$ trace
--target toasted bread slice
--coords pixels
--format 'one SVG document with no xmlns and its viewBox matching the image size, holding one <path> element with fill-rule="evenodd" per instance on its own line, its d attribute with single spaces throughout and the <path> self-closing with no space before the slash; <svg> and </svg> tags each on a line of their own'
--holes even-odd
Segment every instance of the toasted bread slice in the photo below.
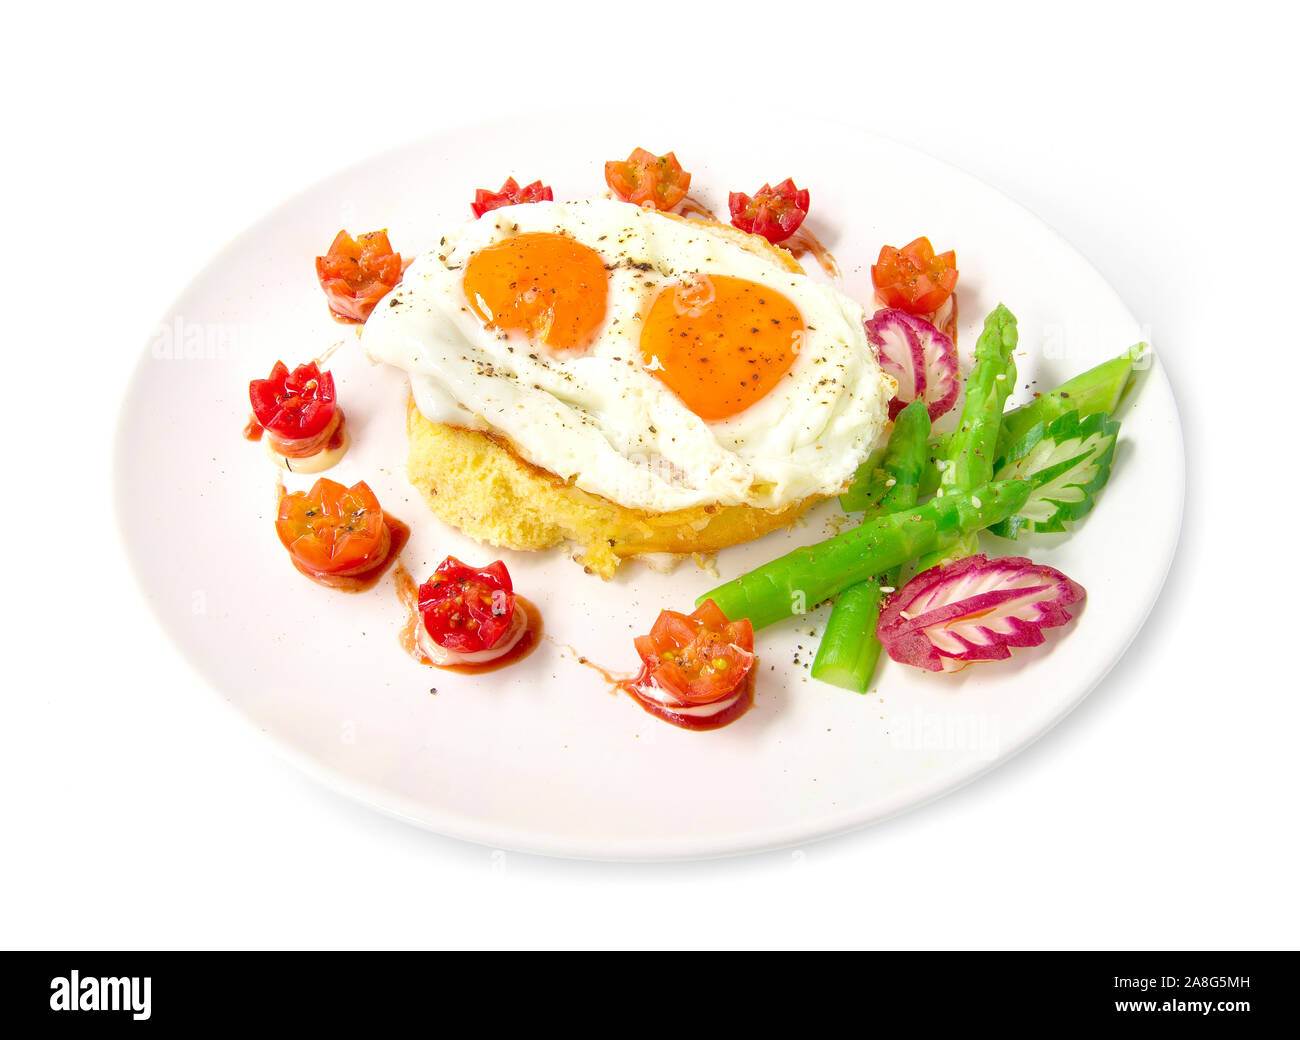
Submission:
<svg viewBox="0 0 1300 1040">
<path fill-rule="evenodd" d="M 576 559 L 592 572 L 609 579 L 624 559 L 641 556 L 707 554 L 789 525 L 818 500 L 813 496 L 774 512 L 749 506 L 707 505 L 659 513 L 630 509 L 584 491 L 521 458 L 503 437 L 426 420 L 411 402 L 408 406 L 408 476 L 437 517 L 472 537 L 500 547 L 535 551 L 562 545 L 572 545 Z"/>
</svg>

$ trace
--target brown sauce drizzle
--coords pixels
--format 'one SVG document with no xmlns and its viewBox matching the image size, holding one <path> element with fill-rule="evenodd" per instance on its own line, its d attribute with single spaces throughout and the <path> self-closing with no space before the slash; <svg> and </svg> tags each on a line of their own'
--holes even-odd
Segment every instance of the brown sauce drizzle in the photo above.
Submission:
<svg viewBox="0 0 1300 1040">
<path fill-rule="evenodd" d="M 559 649 L 569 654 L 580 665 L 598 673 L 611 688 L 610 693 L 617 693 L 624 690 L 625 686 L 636 678 L 636 673 L 630 673 L 622 674 L 608 670 L 586 657 L 569 644 L 559 642 L 547 635 L 546 640 Z"/>
<path fill-rule="evenodd" d="M 718 219 L 712 210 L 696 199 L 688 195 L 680 204 L 679 213 L 682 217 L 689 219 L 696 217 L 702 219 L 714 221 Z"/>
<path fill-rule="evenodd" d="M 315 361 L 318 367 L 324 366 L 327 360 L 344 345 L 344 340 L 338 340 L 318 355 Z"/>
<path fill-rule="evenodd" d="M 841 278 L 841 270 L 836 259 L 812 233 L 805 228 L 800 228 L 792 237 L 782 244 L 786 248 L 797 258 L 811 254 L 827 276 L 836 279 Z"/>
<path fill-rule="evenodd" d="M 527 620 L 525 630 L 512 648 L 500 657 L 485 662 L 437 665 L 421 650 L 417 636 L 418 627 L 423 622 L 418 609 L 418 584 L 400 563 L 393 574 L 399 598 L 407 610 L 407 617 L 399 634 L 399 642 L 408 655 L 421 664 L 459 674 L 472 675 L 492 672 L 508 666 L 526 657 L 534 651 L 543 638 L 543 625 L 540 611 L 532 602 L 521 596 L 515 596 L 515 609 L 523 611 Z"/>
<path fill-rule="evenodd" d="M 721 728 L 737 720 L 752 707 L 757 671 L 757 660 L 744 680 L 742 694 L 735 704 L 714 716 L 698 717 L 678 715 L 669 708 L 637 695 L 637 687 L 646 677 L 646 668 L 635 674 L 618 674 L 608 670 L 579 653 L 571 645 L 558 643 L 548 637 L 548 641 L 571 654 L 577 663 L 598 673 L 609 686 L 611 693 L 625 693 L 647 713 L 663 721 L 683 729 L 700 732 Z"/>
<path fill-rule="evenodd" d="M 940 329 L 948 336 L 956 347 L 957 342 L 958 310 L 958 299 L 955 290 L 949 298 L 951 305 L 951 310 L 945 323 Z M 938 316 L 937 311 L 934 317 Z"/>
</svg>

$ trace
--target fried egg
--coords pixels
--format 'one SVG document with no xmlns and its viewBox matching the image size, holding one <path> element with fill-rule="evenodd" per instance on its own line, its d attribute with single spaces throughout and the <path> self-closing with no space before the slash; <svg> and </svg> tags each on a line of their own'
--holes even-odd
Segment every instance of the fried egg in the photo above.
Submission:
<svg viewBox="0 0 1300 1040">
<path fill-rule="evenodd" d="M 581 489 L 630 508 L 658 512 L 711 504 L 781 508 L 804 498 L 839 493 L 869 450 L 885 423 L 892 381 L 880 371 L 863 329 L 864 308 L 840 292 L 803 274 L 788 256 L 731 228 L 680 219 L 619 201 L 535 202 L 498 209 L 445 235 L 437 248 L 418 256 L 365 324 L 361 339 L 368 356 L 406 371 L 418 410 L 430 421 L 503 435 L 521 457 Z"/>
</svg>

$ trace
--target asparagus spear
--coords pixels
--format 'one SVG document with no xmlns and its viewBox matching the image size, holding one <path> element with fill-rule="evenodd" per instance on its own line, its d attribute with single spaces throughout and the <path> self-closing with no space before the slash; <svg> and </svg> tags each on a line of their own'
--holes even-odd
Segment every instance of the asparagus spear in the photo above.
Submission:
<svg viewBox="0 0 1300 1040">
<path fill-rule="evenodd" d="M 861 693 L 867 689 L 877 664 L 881 648 L 874 633 L 881 603 L 881 579 L 873 577 L 848 588 L 837 596 L 812 667 L 812 677 Z M 896 512 L 914 506 L 918 498 L 917 482 L 928 457 L 930 422 L 925 402 L 919 400 L 912 402 L 898 414 L 880 468 L 884 475 L 879 507 L 870 515 Z M 899 571 L 895 569 L 883 577 L 884 584 L 896 585 Z"/>
<path fill-rule="evenodd" d="M 873 577 L 852 586 L 835 597 L 833 608 L 821 639 L 811 672 L 814 678 L 857 693 L 866 693 L 877 666 L 882 647 L 875 634 L 883 596 L 881 578 Z"/>
<path fill-rule="evenodd" d="M 988 483 L 992 477 L 1005 403 L 1014 386 L 1016 374 L 1013 352 L 1019 339 L 1015 316 L 1000 303 L 988 317 L 975 349 L 975 364 L 966 382 L 965 399 L 960 422 L 945 457 L 937 493 L 945 495 L 954 491 L 966 491 Z M 947 559 L 956 559 L 979 552 L 977 532 L 969 532 L 953 544 L 923 555 L 918 566 L 923 571 Z"/>
<path fill-rule="evenodd" d="M 1014 444 L 1039 422 L 1049 423 L 1070 411 L 1077 411 L 1081 420 L 1098 413 L 1113 415 L 1132 380 L 1135 361 L 1146 345 L 1138 344 L 1123 354 L 1075 376 L 1033 400 L 1004 413 L 998 439 L 997 458 L 1003 458 Z M 850 488 L 840 499 L 842 508 L 848 512 L 877 507 L 887 488 L 870 482 L 881 465 L 883 450 L 872 454 L 859 469 Z M 939 484 L 940 471 L 935 463 L 946 456 L 955 435 L 946 432 L 933 440 L 929 457 L 921 474 L 920 497 L 933 494 Z"/>
<path fill-rule="evenodd" d="M 888 481 L 891 477 L 883 468 L 885 449 L 877 449 L 870 454 L 857 470 L 848 490 L 839 497 L 840 508 L 846 513 L 862 510 L 869 510 L 879 511 L 878 507 L 889 488 Z M 929 464 L 928 456 L 922 460 L 924 464 Z"/>
<path fill-rule="evenodd" d="M 1135 360 L 1144 344 L 1140 344 L 1123 355 L 1103 363 L 1075 377 L 1028 403 L 1005 414 L 998 442 L 999 459 L 1031 429 L 1040 422 L 1049 424 L 1070 411 L 1078 411 L 1080 420 L 1097 413 L 1113 414 L 1131 380 Z"/>
<path fill-rule="evenodd" d="M 1012 354 L 1018 342 L 1017 319 L 1001 303 L 986 319 L 985 326 L 975 348 L 975 364 L 965 384 L 966 397 L 959 424 L 946 455 L 949 464 L 943 471 L 939 486 L 964 490 L 987 482 L 991 477 L 1005 402 L 1013 390 L 1016 371 Z"/>
<path fill-rule="evenodd" d="M 883 450 L 873 453 L 858 471 L 861 481 L 856 476 L 854 486 L 840 498 L 842 507 L 847 512 L 867 508 L 874 514 L 892 511 L 884 506 L 884 501 L 891 496 L 899 485 L 916 486 L 929 459 L 928 442 L 931 422 L 923 402 L 919 409 L 913 401 L 897 415 L 888 443 Z M 852 502 L 845 501 L 856 495 Z"/>
<path fill-rule="evenodd" d="M 897 586 L 902 567 L 896 567 L 875 579 L 856 584 L 837 596 L 812 669 L 813 677 L 862 693 L 866 691 L 877 664 L 881 646 L 873 633 L 881 604 L 881 585 Z M 1002 458 L 1040 423 L 1047 425 L 1074 410 L 1080 419 L 1114 412 L 1132 380 L 1133 367 L 1146 344 L 1139 344 L 1122 354 L 1078 375 L 1028 403 L 1003 413 L 996 456 Z M 850 489 L 839 499 L 845 512 L 864 510 L 868 517 L 910 506 L 915 500 L 914 493 L 922 497 L 932 494 L 939 485 L 940 470 L 935 463 L 949 451 L 955 435 L 945 433 L 931 444 L 920 473 L 920 486 L 913 491 L 913 486 L 886 468 L 884 448 L 874 452 L 860 468 Z M 1005 533 L 1016 516 L 994 525 Z M 889 445 L 898 435 L 897 426 Z"/>
<path fill-rule="evenodd" d="M 1077 411 L 1081 420 L 1098 413 L 1113 414 L 1132 380 L 1134 363 L 1146 345 L 1138 344 L 1124 353 L 1074 377 L 1027 403 L 1004 413 L 998 439 L 997 458 L 1001 458 L 1039 422 L 1049 423 L 1070 411 Z M 951 445 L 954 434 L 948 432 L 935 440 L 931 459 L 922 474 L 920 493 L 923 497 L 934 492 L 938 488 L 940 472 L 934 461 L 944 457 Z M 853 508 L 865 508 L 865 499 L 858 497 L 860 503 Z M 852 487 L 841 500 L 855 494 Z"/>
<path fill-rule="evenodd" d="M 955 491 L 923 505 L 882 516 L 813 546 L 801 547 L 699 597 L 697 604 L 711 597 L 730 619 L 748 618 L 756 629 L 804 611 L 857 583 L 925 554 L 944 550 L 968 534 L 988 526 L 1016 512 L 1023 506 L 1033 486 L 1027 481 L 1015 480 L 988 484 L 969 492 Z"/>
</svg>

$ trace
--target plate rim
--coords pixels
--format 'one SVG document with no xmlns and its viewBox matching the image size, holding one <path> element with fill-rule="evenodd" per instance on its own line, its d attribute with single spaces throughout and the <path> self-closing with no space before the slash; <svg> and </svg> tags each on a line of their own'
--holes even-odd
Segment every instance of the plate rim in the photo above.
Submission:
<svg viewBox="0 0 1300 1040">
<path fill-rule="evenodd" d="M 979 763 L 957 778 L 942 774 L 926 784 L 910 786 L 883 805 L 857 811 L 848 810 L 810 823 L 742 832 L 720 839 L 680 838 L 577 838 L 502 826 L 420 803 L 321 762 L 280 735 L 262 727 L 212 681 L 174 630 L 179 627 L 149 592 L 128 525 L 127 490 L 121 476 L 124 465 L 127 421 L 133 399 L 142 387 L 141 373 L 151 364 L 149 340 L 129 371 L 112 434 L 113 510 L 119 545 L 141 601 L 197 682 L 266 742 L 274 753 L 328 789 L 388 816 L 447 837 L 514 852 L 593 861 L 642 862 L 715 859 L 801 846 L 843 835 L 928 805 L 1007 763 L 1066 719 L 1122 662 L 1145 627 L 1166 583 L 1181 544 L 1186 504 L 1186 444 L 1178 401 L 1160 355 L 1149 347 L 1151 363 L 1142 380 L 1158 377 L 1169 399 L 1176 443 L 1177 489 L 1171 536 L 1137 623 L 1118 652 L 1061 710 L 990 759 Z M 480 119 L 462 118 L 334 169 L 270 205 L 217 249 L 176 294 L 155 325 L 180 312 L 180 304 L 244 241 L 262 231 L 277 215 L 330 182 L 345 179 L 390 156 L 428 149 L 453 134 L 470 130 L 489 132 L 493 126 L 515 123 L 522 118 L 594 118 L 599 114 L 638 118 L 661 118 L 652 112 L 612 105 L 572 104 L 528 111 L 497 112 Z M 1031 208 L 954 163 L 849 121 L 819 115 L 810 120 L 806 113 L 799 116 L 805 125 L 833 128 L 853 135 L 866 145 L 888 149 L 938 167 L 1026 215 L 1042 233 L 1082 262 L 1111 296 L 1118 310 L 1140 325 L 1122 296 L 1089 258 Z"/>
</svg>

